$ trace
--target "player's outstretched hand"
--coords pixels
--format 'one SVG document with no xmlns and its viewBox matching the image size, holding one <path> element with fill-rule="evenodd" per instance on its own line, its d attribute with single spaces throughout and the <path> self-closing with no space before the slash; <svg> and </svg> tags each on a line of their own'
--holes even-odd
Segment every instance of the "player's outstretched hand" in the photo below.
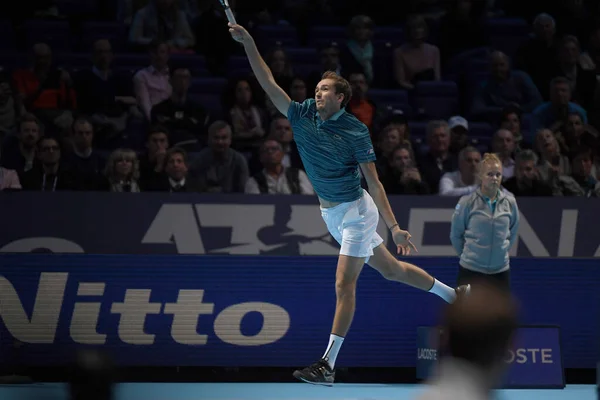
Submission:
<svg viewBox="0 0 600 400">
<path fill-rule="evenodd" d="M 248 32 L 245 28 L 240 25 L 229 23 L 228 24 L 229 28 L 229 32 L 230 32 L 234 40 L 243 44 L 250 42 L 252 39 L 251 35 Z"/>
<path fill-rule="evenodd" d="M 398 254 L 403 255 L 409 255 L 411 252 L 411 250 L 418 252 L 417 248 L 415 246 L 411 241 L 411 236 L 409 232 L 398 228 L 392 232 L 394 242 L 396 245 Z"/>
</svg>

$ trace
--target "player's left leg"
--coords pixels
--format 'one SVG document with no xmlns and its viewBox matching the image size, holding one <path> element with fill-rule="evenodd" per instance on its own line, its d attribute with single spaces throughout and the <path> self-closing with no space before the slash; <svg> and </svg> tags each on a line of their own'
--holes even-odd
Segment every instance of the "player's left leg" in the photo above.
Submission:
<svg viewBox="0 0 600 400">
<path fill-rule="evenodd" d="M 469 285 L 459 287 L 455 289 L 450 287 L 439 281 L 422 269 L 412 264 L 400 261 L 394 257 L 384 244 L 382 243 L 373 249 L 373 256 L 368 260 L 368 264 L 382 274 L 383 277 L 389 280 L 401 282 L 413 287 L 436 294 L 450 304 L 456 299 L 457 295 L 466 294 L 470 289 Z"/>
</svg>

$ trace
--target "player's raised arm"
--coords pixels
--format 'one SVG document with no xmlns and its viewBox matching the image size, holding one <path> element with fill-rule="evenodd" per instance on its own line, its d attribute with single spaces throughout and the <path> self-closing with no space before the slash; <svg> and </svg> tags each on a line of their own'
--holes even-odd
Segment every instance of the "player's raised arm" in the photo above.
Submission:
<svg viewBox="0 0 600 400">
<path fill-rule="evenodd" d="M 261 56 L 252 37 L 245 28 L 236 24 L 229 23 L 229 30 L 235 40 L 243 44 L 247 56 L 252 69 L 260 85 L 267 94 L 275 106 L 283 115 L 287 115 L 291 100 L 282 88 L 277 85 L 270 70 Z"/>
</svg>

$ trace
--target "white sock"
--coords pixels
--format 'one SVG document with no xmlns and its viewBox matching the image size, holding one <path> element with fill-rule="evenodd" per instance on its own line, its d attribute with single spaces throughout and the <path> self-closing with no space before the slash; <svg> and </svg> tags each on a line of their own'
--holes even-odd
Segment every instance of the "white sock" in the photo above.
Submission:
<svg viewBox="0 0 600 400">
<path fill-rule="evenodd" d="M 344 338 L 330 333 L 329 343 L 325 352 L 322 358 L 327 361 L 329 365 L 332 369 L 334 368 L 336 359 L 343 342 Z"/>
<path fill-rule="evenodd" d="M 456 290 L 448 286 L 434 278 L 434 283 L 432 287 L 429 292 L 437 295 L 443 299 L 448 303 L 453 303 L 456 298 Z"/>
</svg>

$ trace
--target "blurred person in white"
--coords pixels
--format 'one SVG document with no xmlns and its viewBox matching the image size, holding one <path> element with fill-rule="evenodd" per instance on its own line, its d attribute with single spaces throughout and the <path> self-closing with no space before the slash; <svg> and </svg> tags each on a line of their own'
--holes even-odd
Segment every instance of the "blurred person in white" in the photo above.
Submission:
<svg viewBox="0 0 600 400">
<path fill-rule="evenodd" d="M 158 104 L 171 97 L 172 93 L 172 89 L 168 64 L 169 60 L 169 51 L 168 44 L 163 41 L 154 41 L 149 44 L 149 53 L 151 64 L 147 67 L 139 70 L 133 77 L 133 85 L 138 107 L 147 120 L 151 121 L 152 117 L 151 112 L 153 107 Z"/>
<path fill-rule="evenodd" d="M 34 163 L 36 156 L 36 145 L 42 135 L 41 124 L 36 116 L 28 113 L 23 115 L 20 120 L 18 126 L 18 131 L 16 135 L 7 137 L 2 146 L 2 155 L 0 163 L 4 168 L 14 170 L 22 177 L 23 173 L 33 168 Z"/>
<path fill-rule="evenodd" d="M 175 193 L 203 192 L 203 188 L 199 182 L 189 176 L 189 164 L 188 155 L 186 151 L 180 148 L 175 147 L 167 150 L 164 160 L 164 169 L 165 173 L 156 177 L 148 186 L 143 188 L 146 191 L 161 191 Z"/>
<path fill-rule="evenodd" d="M 510 291 L 510 261 L 509 252 L 517 238 L 520 217 L 517 203 L 513 195 L 501 190 L 502 174 L 501 160 L 494 154 L 486 153 L 484 157 L 478 172 L 479 183 L 474 191 L 461 197 L 456 207 L 452 218 L 450 240 L 460 259 L 457 281 L 461 284 L 470 284 L 475 279 L 483 279 L 503 290 Z"/>
<path fill-rule="evenodd" d="M 396 146 L 391 152 L 391 156 L 387 159 L 388 165 L 386 175 L 381 177 L 382 182 L 387 193 L 391 195 L 410 194 L 430 194 L 431 191 L 427 183 L 422 180 L 420 173 L 416 165 L 412 147 L 408 141 L 404 141 Z"/>
<path fill-rule="evenodd" d="M 459 160 L 459 166 L 458 170 L 445 173 L 440 180 L 439 185 L 439 194 L 443 196 L 462 196 L 474 192 L 477 188 L 479 183 L 477 177 L 481 160 L 481 153 L 475 147 L 469 146 L 460 151 L 458 158 Z"/>
<path fill-rule="evenodd" d="M 502 169 L 503 179 L 511 178 L 514 174 L 515 166 L 515 161 L 513 157 L 515 150 L 515 146 L 516 144 L 512 132 L 505 129 L 498 129 L 495 133 L 492 139 L 492 152 L 498 156 L 502 164 Z"/>
<path fill-rule="evenodd" d="M 515 197 L 524 196 L 534 197 L 543 196 L 553 196 L 553 191 L 550 185 L 543 180 L 537 166 L 538 164 L 538 157 L 533 150 L 528 149 L 524 149 L 516 155 L 515 162 L 515 175 L 503 182 L 503 187 L 512 193 Z"/>
<path fill-rule="evenodd" d="M 189 173 L 193 178 L 198 180 L 202 186 L 207 192 L 228 193 L 243 193 L 249 176 L 249 171 L 246 158 L 239 152 L 231 148 L 232 138 L 232 130 L 230 125 L 224 121 L 216 121 L 208 128 L 208 147 L 200 151 L 194 162 L 190 166 Z"/>
<path fill-rule="evenodd" d="M 428 27 L 424 18 L 419 15 L 415 15 L 408 18 L 406 25 L 408 42 L 394 50 L 394 75 L 396 83 L 401 87 L 405 89 L 413 89 L 416 82 L 421 81 L 441 81 L 440 52 L 438 47 L 427 42 L 428 36 Z"/>
<path fill-rule="evenodd" d="M 109 184 L 109 191 L 114 192 L 130 192 L 135 193 L 140 192 L 140 187 L 138 182 L 140 174 L 139 168 L 139 164 L 136 153 L 132 150 L 128 149 L 117 149 L 110 154 L 106 163 L 105 174 Z"/>
<path fill-rule="evenodd" d="M 505 360 L 507 352 L 513 349 L 518 322 L 518 307 L 516 301 L 510 294 L 484 281 L 474 281 L 472 292 L 468 295 L 445 307 L 441 324 L 441 334 L 439 338 L 439 361 L 428 381 L 424 392 L 416 397 L 417 400 L 445 400 L 449 399 L 472 400 L 489 400 L 497 396 L 492 392 L 500 386 L 509 365 Z"/>
<path fill-rule="evenodd" d="M 305 172 L 300 169 L 291 167 L 286 167 L 281 163 L 284 155 L 283 148 L 280 143 L 273 139 L 266 139 L 263 143 L 260 149 L 260 159 L 263 169 L 253 176 L 248 179 L 245 186 L 245 193 L 252 194 L 295 194 L 314 195 L 314 190 Z"/>
<path fill-rule="evenodd" d="M 53 137 L 43 137 L 37 143 L 36 155 L 37 159 L 34 164 L 33 168 L 24 173 L 21 179 L 21 183 L 24 190 L 37 191 L 52 191 L 78 190 L 83 188 L 80 176 L 77 171 L 69 170 L 62 160 L 62 153 L 59 141 Z"/>
<path fill-rule="evenodd" d="M 195 44 L 195 38 L 185 14 L 176 0 L 149 0 L 148 5 L 136 12 L 130 28 L 129 37 L 129 42 L 134 45 L 141 46 L 146 46 L 154 40 L 159 40 L 167 43 L 170 51 L 174 51 L 179 52 L 192 49 Z"/>
</svg>

